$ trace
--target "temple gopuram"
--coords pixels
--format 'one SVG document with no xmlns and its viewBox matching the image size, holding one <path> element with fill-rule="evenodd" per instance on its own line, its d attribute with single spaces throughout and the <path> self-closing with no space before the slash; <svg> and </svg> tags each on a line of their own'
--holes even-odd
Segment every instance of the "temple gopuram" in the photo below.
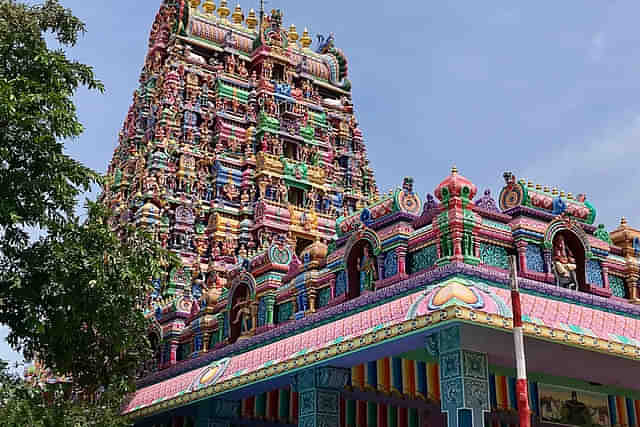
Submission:
<svg viewBox="0 0 640 427">
<path fill-rule="evenodd" d="M 145 313 L 155 326 L 148 333 L 157 353 L 139 372 L 137 392 L 123 404 L 123 414 L 140 427 L 232 427 L 236 426 L 307 427 L 450 427 L 518 425 L 510 261 L 515 255 L 520 292 L 532 426 L 640 426 L 640 231 L 623 221 L 611 232 L 596 223 L 596 210 L 586 196 L 527 181 L 508 171 L 495 182 L 505 181 L 497 199 L 478 189 L 454 167 L 425 199 L 415 193 L 413 178 L 398 179 L 398 188 L 379 193 L 352 103 L 347 56 L 337 47 L 335 35 L 311 37 L 309 31 L 283 25 L 283 12 L 231 9 L 225 0 L 164 0 L 153 24 L 146 61 L 109 168 L 102 198 L 113 210 L 113 228 L 127 223 L 146 228 L 182 259 L 182 266 L 154 279 Z"/>
</svg>

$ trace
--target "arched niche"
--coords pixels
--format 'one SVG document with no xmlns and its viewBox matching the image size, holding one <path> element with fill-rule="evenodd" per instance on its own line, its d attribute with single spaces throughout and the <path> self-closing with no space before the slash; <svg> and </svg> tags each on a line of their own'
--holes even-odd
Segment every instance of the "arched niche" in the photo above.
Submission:
<svg viewBox="0 0 640 427">
<path fill-rule="evenodd" d="M 227 318 L 230 342 L 235 342 L 238 338 L 249 336 L 255 330 L 256 322 L 256 283 L 254 278 L 250 273 L 243 271 L 233 279 L 231 288 L 228 295 L 227 308 L 228 315 Z"/>
<path fill-rule="evenodd" d="M 347 243 L 343 260 L 347 274 L 347 299 L 355 298 L 361 294 L 361 276 L 363 264 L 367 263 L 368 258 L 373 265 L 373 273 L 374 277 L 371 281 L 371 290 L 374 290 L 374 282 L 380 278 L 378 276 L 379 272 L 377 258 L 381 251 L 381 246 L 380 241 L 376 233 L 372 230 L 368 228 L 361 228 L 353 233 Z"/>
<path fill-rule="evenodd" d="M 548 267 L 548 271 L 554 275 L 555 283 L 560 286 L 568 287 L 567 280 L 574 278 L 577 283 L 576 289 L 584 291 L 589 291 L 589 286 L 586 282 L 586 262 L 591 256 L 591 248 L 587 236 L 582 227 L 572 220 L 562 217 L 551 222 L 547 228 L 544 238 L 545 258 Z M 563 254 L 568 258 L 573 258 L 575 262 L 567 260 L 567 264 L 574 264 L 576 269 L 572 271 L 564 266 L 558 266 L 556 259 L 559 254 Z M 561 249 L 563 245 L 564 241 L 565 251 Z M 562 269 L 566 276 L 563 276 Z"/>
</svg>

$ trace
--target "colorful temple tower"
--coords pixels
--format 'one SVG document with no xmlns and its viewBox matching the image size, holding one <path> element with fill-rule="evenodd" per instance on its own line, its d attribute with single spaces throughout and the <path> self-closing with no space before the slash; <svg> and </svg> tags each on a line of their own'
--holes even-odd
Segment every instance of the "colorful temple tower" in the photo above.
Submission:
<svg viewBox="0 0 640 427">
<path fill-rule="evenodd" d="M 281 11 L 273 11 L 267 16 L 250 11 L 246 19 L 238 6 L 231 12 L 224 0 L 218 7 L 212 2 L 167 1 L 163 4 L 152 29 L 147 59 L 109 169 L 104 200 L 114 208 L 114 222 L 134 223 L 152 229 L 162 243 L 180 256 L 184 267 L 157 281 L 152 303 L 153 310 L 172 310 L 178 300 L 189 306 L 206 294 L 208 309 L 218 313 L 214 305 L 228 300 L 228 290 L 241 265 L 255 273 L 263 291 L 277 290 L 292 258 L 325 246 L 334 236 L 336 218 L 362 208 L 377 190 L 351 100 L 347 58 L 334 44 L 334 37 L 321 38 L 318 48 L 311 50 L 312 39 L 306 29 L 300 37 L 294 25 L 284 30 Z M 172 364 L 181 356 L 174 347 L 162 358 L 161 365 Z M 265 307 L 245 308 L 260 311 L 260 325 Z M 191 352 L 203 351 L 198 345 Z"/>
<path fill-rule="evenodd" d="M 113 224 L 131 223 L 151 229 L 161 242 L 181 257 L 183 267 L 155 280 L 146 313 L 155 325 L 150 334 L 157 356 L 139 372 L 138 391 L 124 404 L 123 413 L 141 427 L 281 426 L 328 427 L 399 427 L 513 425 L 518 424 L 510 263 L 515 256 L 521 296 L 532 425 L 640 426 L 640 231 L 623 222 L 612 233 L 595 224 L 596 210 L 586 198 L 522 180 L 507 171 L 497 202 L 488 190 L 479 197 L 476 186 L 454 168 L 423 202 L 414 190 L 411 177 L 386 194 L 378 193 L 352 106 L 346 56 L 335 45 L 335 36 L 320 37 L 314 50 L 309 32 L 283 27 L 283 13 L 230 10 L 226 1 L 164 0 L 152 30 L 149 53 L 109 171 L 103 199 L 114 209 Z"/>
</svg>

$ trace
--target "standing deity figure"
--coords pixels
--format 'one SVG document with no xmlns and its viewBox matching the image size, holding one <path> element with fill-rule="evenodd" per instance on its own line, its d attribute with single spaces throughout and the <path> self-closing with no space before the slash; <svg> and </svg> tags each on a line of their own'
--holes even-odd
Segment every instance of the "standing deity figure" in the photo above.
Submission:
<svg viewBox="0 0 640 427">
<path fill-rule="evenodd" d="M 267 80 L 270 80 L 272 76 L 273 64 L 269 61 L 264 61 L 263 66 L 263 78 Z"/>
<path fill-rule="evenodd" d="M 572 289 L 577 289 L 576 266 L 576 261 L 572 252 L 566 244 L 564 237 L 561 235 L 555 239 L 553 249 L 553 257 L 554 273 L 556 277 L 558 285 Z"/>
<path fill-rule="evenodd" d="M 241 330 L 241 334 L 246 334 L 250 332 L 250 325 L 251 311 L 248 305 L 249 301 L 248 299 L 238 301 L 234 308 L 237 308 L 237 313 L 235 318 L 233 321 L 234 324 L 240 323 Z"/>
<path fill-rule="evenodd" d="M 280 179 L 277 189 L 278 193 L 279 196 L 277 201 L 284 204 L 288 203 L 288 188 L 286 184 L 285 183 L 284 179 Z"/>
<path fill-rule="evenodd" d="M 281 140 L 276 136 L 274 141 L 273 144 L 273 150 L 274 154 L 278 157 L 281 157 L 283 154 L 283 145 Z"/>
<path fill-rule="evenodd" d="M 262 138 L 261 143 L 261 150 L 266 153 L 269 151 L 269 143 L 271 138 L 270 135 L 271 134 L 265 133 Z"/>
<path fill-rule="evenodd" d="M 358 268 L 360 280 L 360 291 L 372 291 L 374 282 L 377 280 L 377 276 L 374 259 L 370 252 L 369 247 L 365 246 L 363 250 L 363 256 L 358 259 Z"/>
<path fill-rule="evenodd" d="M 234 74 L 236 69 L 236 61 L 234 56 L 233 55 L 229 55 L 227 59 L 226 68 L 227 73 L 232 74 Z"/>
</svg>

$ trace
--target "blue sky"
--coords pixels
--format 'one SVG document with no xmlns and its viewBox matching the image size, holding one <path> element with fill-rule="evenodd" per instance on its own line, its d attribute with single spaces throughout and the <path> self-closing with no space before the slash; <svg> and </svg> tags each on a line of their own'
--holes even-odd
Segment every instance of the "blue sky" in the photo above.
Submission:
<svg viewBox="0 0 640 427">
<path fill-rule="evenodd" d="M 380 188 L 385 191 L 401 183 L 403 175 L 413 176 L 421 197 L 432 191 L 447 174 L 453 164 L 482 190 L 490 187 L 495 197 L 502 186 L 502 173 L 508 169 L 520 177 L 577 194 L 585 192 L 598 211 L 597 221 L 615 229 L 622 215 L 627 217 L 631 225 L 640 226 L 640 194 L 629 189 L 640 177 L 640 74 L 640 32 L 637 28 L 640 3 L 610 0 L 595 1 L 575 0 L 531 2 L 458 0 L 437 2 L 414 0 L 399 2 L 352 0 L 295 1 L 271 0 L 267 8 L 282 8 L 286 25 L 295 24 L 300 32 L 306 27 L 314 34 L 335 32 L 337 45 L 347 53 L 355 106 Z M 70 55 L 93 66 L 107 88 L 104 95 L 82 92 L 77 95 L 78 114 L 86 129 L 84 135 L 68 146 L 71 154 L 93 168 L 104 172 L 116 145 L 117 135 L 127 111 L 147 49 L 148 34 L 160 0 L 60 0 L 88 24 L 88 33 Z M 4 342 L 0 344 L 0 357 L 13 358 Z M 241 3 L 244 9 L 258 8 L 259 0 Z"/>
</svg>

